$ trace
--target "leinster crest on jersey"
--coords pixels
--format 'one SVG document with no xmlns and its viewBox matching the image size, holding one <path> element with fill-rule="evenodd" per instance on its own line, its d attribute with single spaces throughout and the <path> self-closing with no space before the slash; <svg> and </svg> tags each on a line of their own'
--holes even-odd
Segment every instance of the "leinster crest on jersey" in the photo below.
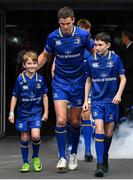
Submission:
<svg viewBox="0 0 133 180">
<path fill-rule="evenodd" d="M 81 39 L 78 35 L 74 40 L 74 44 L 80 44 L 81 43 Z"/>
<path fill-rule="evenodd" d="M 109 60 L 111 61 L 109 61 L 106 63 L 106 67 L 109 67 L 110 68 L 114 66 L 113 61 Z"/>
</svg>

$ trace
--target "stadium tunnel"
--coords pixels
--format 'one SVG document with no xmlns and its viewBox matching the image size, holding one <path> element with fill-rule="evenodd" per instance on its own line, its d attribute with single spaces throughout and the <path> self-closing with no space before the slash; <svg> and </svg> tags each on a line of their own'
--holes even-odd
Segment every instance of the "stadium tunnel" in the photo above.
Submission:
<svg viewBox="0 0 133 180">
<path fill-rule="evenodd" d="M 21 52 L 26 44 L 31 48 L 37 51 L 38 54 L 43 50 L 45 43 L 47 35 L 52 31 L 58 27 L 57 15 L 57 11 L 60 7 L 67 6 L 73 7 L 75 11 L 76 25 L 77 20 L 81 18 L 85 18 L 89 20 L 92 24 L 92 36 L 101 31 L 109 32 L 114 41 L 113 46 L 114 49 L 118 50 L 117 43 L 119 42 L 120 32 L 122 27 L 130 23 L 133 24 L 132 16 L 133 16 L 133 0 L 107 0 L 109 1 L 101 0 L 57 0 L 58 1 L 50 0 L 18 0 L 20 1 L 12 0 L 0 0 L 0 50 L 1 54 L 0 59 L 0 121 L 0 137 L 14 135 L 19 135 L 16 131 L 14 126 L 8 123 L 8 117 L 10 102 L 12 91 L 16 78 L 19 73 L 19 68 L 17 62 L 19 52 Z M 54 135 L 55 119 L 55 115 L 52 98 L 51 91 L 51 79 L 50 70 L 52 61 L 52 57 L 49 57 L 50 61 L 40 71 L 41 74 L 46 76 L 46 80 L 48 85 L 49 93 L 49 117 L 48 121 L 43 124 L 42 131 L 42 135 Z"/>
</svg>

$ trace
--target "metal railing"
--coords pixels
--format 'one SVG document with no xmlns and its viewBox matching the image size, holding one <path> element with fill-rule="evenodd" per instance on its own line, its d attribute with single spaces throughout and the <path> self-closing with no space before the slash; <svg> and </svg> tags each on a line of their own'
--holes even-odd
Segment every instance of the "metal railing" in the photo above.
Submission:
<svg viewBox="0 0 133 180">
<path fill-rule="evenodd" d="M 5 96 L 6 90 L 6 65 L 5 48 L 6 47 L 5 44 L 6 43 L 5 36 L 5 32 L 6 18 L 6 14 L 5 12 L 0 10 L 0 30 L 1 28 L 0 33 L 0 56 L 1 54 L 0 59 L 0 137 L 6 136 L 5 135 L 6 120 L 5 116 L 6 118 L 6 113 L 5 109 L 6 105 L 6 94 Z"/>
</svg>

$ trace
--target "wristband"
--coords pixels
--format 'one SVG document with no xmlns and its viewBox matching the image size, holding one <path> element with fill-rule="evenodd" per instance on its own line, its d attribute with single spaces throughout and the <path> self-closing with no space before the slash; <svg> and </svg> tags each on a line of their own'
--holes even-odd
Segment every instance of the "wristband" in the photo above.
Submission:
<svg viewBox="0 0 133 180">
<path fill-rule="evenodd" d="M 10 116 L 14 116 L 14 112 L 10 112 L 9 114 Z"/>
</svg>

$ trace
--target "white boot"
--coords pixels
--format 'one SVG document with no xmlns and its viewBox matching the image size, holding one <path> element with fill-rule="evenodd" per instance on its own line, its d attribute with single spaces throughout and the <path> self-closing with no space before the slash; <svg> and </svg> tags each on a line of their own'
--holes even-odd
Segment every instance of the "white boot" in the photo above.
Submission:
<svg viewBox="0 0 133 180">
<path fill-rule="evenodd" d="M 61 157 L 58 162 L 56 166 L 57 170 L 60 172 L 65 172 L 67 168 L 67 162 L 65 158 Z"/>
<path fill-rule="evenodd" d="M 75 170 L 76 169 L 78 165 L 77 157 L 78 156 L 74 153 L 70 155 L 69 168 L 71 170 Z"/>
</svg>

